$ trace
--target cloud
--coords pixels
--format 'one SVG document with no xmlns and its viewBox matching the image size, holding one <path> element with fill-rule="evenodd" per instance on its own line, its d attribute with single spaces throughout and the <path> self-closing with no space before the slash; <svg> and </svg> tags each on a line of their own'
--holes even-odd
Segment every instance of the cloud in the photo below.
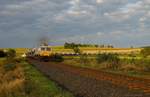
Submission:
<svg viewBox="0 0 150 97">
<path fill-rule="evenodd" d="M 128 46 L 131 44 L 135 44 L 136 46 L 150 43 L 148 38 L 150 35 L 149 31 L 150 25 L 150 14 L 149 7 L 150 3 L 149 0 L 12 0 L 8 2 L 7 0 L 1 0 L 0 3 L 0 43 L 2 47 L 31 47 L 36 44 L 36 42 L 40 36 L 49 36 L 55 45 L 62 44 L 66 41 L 82 42 L 89 43 L 87 42 L 98 43 L 107 43 L 115 44 L 118 46 L 124 46 L 122 45 Z M 7 40 L 10 42 L 6 43 L 6 41 Z"/>
<path fill-rule="evenodd" d="M 98 4 L 103 3 L 103 0 L 96 0 L 96 1 Z"/>
<path fill-rule="evenodd" d="M 108 13 L 104 13 L 105 16 L 107 16 L 112 19 L 118 21 L 123 21 L 131 18 L 134 17 L 134 16 L 142 11 L 145 11 L 140 9 L 144 8 L 143 7 L 143 2 L 141 1 L 139 1 L 135 3 L 129 3 L 124 6 L 113 12 Z"/>
</svg>

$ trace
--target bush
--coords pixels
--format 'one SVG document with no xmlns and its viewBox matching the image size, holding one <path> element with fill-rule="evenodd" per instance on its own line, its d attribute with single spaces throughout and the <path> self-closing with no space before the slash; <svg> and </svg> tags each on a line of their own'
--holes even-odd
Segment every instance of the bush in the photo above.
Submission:
<svg viewBox="0 0 150 97">
<path fill-rule="evenodd" d="M 142 57 L 146 57 L 150 55 L 150 47 L 146 47 L 141 50 L 141 54 L 144 56 Z"/>
<path fill-rule="evenodd" d="M 13 49 L 9 49 L 7 53 L 7 57 L 10 58 L 14 58 L 16 55 L 16 51 Z"/>
<path fill-rule="evenodd" d="M 137 65 L 141 67 L 143 67 L 145 72 L 150 72 L 150 60 L 148 59 L 143 58 L 141 59 L 136 62 L 136 66 Z"/>
<path fill-rule="evenodd" d="M 147 63 L 144 67 L 144 71 L 146 72 L 150 72 L 150 65 L 148 64 Z"/>
<path fill-rule="evenodd" d="M 105 63 L 103 62 L 107 63 L 107 68 L 117 69 L 120 65 L 120 60 L 117 54 L 109 54 L 103 53 L 105 54 L 99 54 L 97 55 L 97 59 L 96 59 L 98 63 Z"/>
<path fill-rule="evenodd" d="M 118 62 L 119 60 L 118 55 L 116 54 L 109 54 L 103 53 L 105 54 L 98 54 L 97 57 L 97 61 L 98 63 L 107 62 L 105 61 L 110 62 L 114 62 L 112 61 Z"/>
<path fill-rule="evenodd" d="M 82 54 L 84 55 L 80 55 L 80 62 L 85 65 L 86 64 L 89 62 L 88 58 L 86 54 Z"/>
<path fill-rule="evenodd" d="M 60 62 L 64 61 L 64 58 L 61 56 L 63 55 L 55 54 L 51 56 L 50 57 L 50 61 L 56 62 Z"/>
<path fill-rule="evenodd" d="M 80 54 L 81 52 L 79 48 L 78 47 L 74 47 L 73 49 L 75 54 Z"/>
<path fill-rule="evenodd" d="M 0 58 L 5 57 L 6 57 L 6 53 L 2 50 L 0 50 Z"/>
</svg>

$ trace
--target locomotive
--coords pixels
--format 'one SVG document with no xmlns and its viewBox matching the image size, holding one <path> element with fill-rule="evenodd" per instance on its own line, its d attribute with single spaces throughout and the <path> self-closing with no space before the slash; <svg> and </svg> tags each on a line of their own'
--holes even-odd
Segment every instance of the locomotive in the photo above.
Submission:
<svg viewBox="0 0 150 97">
<path fill-rule="evenodd" d="M 30 49 L 27 54 L 26 54 L 28 58 L 34 59 L 42 61 L 47 61 L 60 62 L 64 61 L 63 54 L 58 52 L 56 52 L 51 48 L 53 47 L 47 46 L 41 46 L 37 48 Z"/>
<path fill-rule="evenodd" d="M 30 49 L 27 54 L 29 56 L 51 56 L 52 54 L 52 48 L 48 46 L 41 46 L 37 48 Z"/>
</svg>

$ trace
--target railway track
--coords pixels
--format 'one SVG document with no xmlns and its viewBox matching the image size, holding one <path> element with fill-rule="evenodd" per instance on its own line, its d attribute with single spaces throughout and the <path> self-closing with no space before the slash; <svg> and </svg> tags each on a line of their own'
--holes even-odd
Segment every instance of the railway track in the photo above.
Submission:
<svg viewBox="0 0 150 97">
<path fill-rule="evenodd" d="M 82 68 L 72 66 L 59 63 L 58 64 L 49 62 L 40 62 L 36 60 L 30 59 L 28 59 L 28 62 L 32 64 L 51 79 L 55 81 L 62 86 L 66 88 L 73 93 L 78 97 L 150 97 L 150 79 L 147 79 L 132 77 L 109 73 L 95 70 Z"/>
</svg>

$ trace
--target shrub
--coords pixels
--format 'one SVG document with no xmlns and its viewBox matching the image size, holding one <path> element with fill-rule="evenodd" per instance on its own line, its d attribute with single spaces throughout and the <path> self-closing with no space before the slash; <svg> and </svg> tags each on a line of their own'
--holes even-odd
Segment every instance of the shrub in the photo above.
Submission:
<svg viewBox="0 0 150 97">
<path fill-rule="evenodd" d="M 141 50 L 141 54 L 144 56 L 142 57 L 146 57 L 150 55 L 150 47 L 146 47 Z"/>
<path fill-rule="evenodd" d="M 80 62 L 83 64 L 87 64 L 89 61 L 86 54 L 82 54 L 84 55 L 80 55 Z"/>
<path fill-rule="evenodd" d="M 60 62 L 64 61 L 64 60 L 63 56 L 58 54 L 53 54 L 55 55 L 50 56 L 50 61 L 56 62 Z"/>
<path fill-rule="evenodd" d="M 4 65 L 5 72 L 6 71 L 14 70 L 16 67 L 16 65 L 14 64 L 8 64 L 10 63 Z"/>
<path fill-rule="evenodd" d="M 13 49 L 9 49 L 7 53 L 7 57 L 10 58 L 14 58 L 16 55 L 16 51 Z"/>
<path fill-rule="evenodd" d="M 117 54 L 109 54 L 111 53 L 107 54 L 106 53 L 102 54 L 98 54 L 97 56 L 97 59 L 96 59 L 98 63 L 104 63 L 105 62 L 106 63 L 107 61 L 107 68 L 117 69 L 120 65 L 120 60 Z"/>
<path fill-rule="evenodd" d="M 119 60 L 118 55 L 116 54 L 109 54 L 103 53 L 105 54 L 98 54 L 97 57 L 97 62 L 100 63 L 108 61 L 106 62 L 112 62 L 113 61 L 118 62 Z"/>
<path fill-rule="evenodd" d="M 2 50 L 0 50 L 0 59 L 2 57 L 6 57 L 6 53 Z"/>
<path fill-rule="evenodd" d="M 144 67 L 144 71 L 149 72 L 150 72 L 150 65 L 148 64 L 147 63 Z"/>
<path fill-rule="evenodd" d="M 148 59 L 143 58 L 140 60 L 138 60 L 136 64 L 142 66 L 143 67 L 145 72 L 150 72 L 150 60 Z"/>
</svg>

